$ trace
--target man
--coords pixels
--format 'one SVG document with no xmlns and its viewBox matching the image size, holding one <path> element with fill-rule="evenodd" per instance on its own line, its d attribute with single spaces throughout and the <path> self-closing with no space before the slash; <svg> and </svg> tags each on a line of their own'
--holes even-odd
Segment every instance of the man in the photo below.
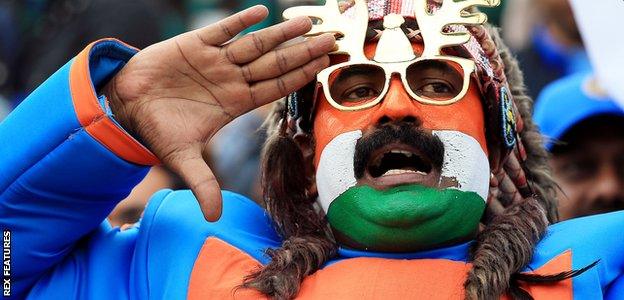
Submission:
<svg viewBox="0 0 624 300">
<path fill-rule="evenodd" d="M 254 7 L 206 28 L 191 32 L 137 52 L 113 40 L 92 44 L 23 103 L 0 128 L 1 141 L 21 141 L 11 151 L 2 149 L 1 227 L 12 229 L 14 294 L 36 298 L 197 298 L 446 298 L 490 299 L 506 294 L 516 298 L 618 297 L 624 260 L 618 254 L 624 243 L 613 232 L 619 230 L 622 213 L 550 226 L 545 236 L 548 222 L 556 220 L 553 190 L 538 132 L 530 119 L 530 99 L 522 94 L 522 81 L 516 66 L 494 32 L 483 26 L 484 15 L 467 13 L 474 5 L 496 5 L 496 1 L 447 1 L 442 2 L 357 1 L 298 8 L 284 12 L 289 21 L 227 43 L 235 34 L 266 17 L 266 8 Z M 286 104 L 279 105 L 269 122 L 269 135 L 263 154 L 264 209 L 244 197 L 220 191 L 202 155 L 210 136 L 234 117 L 294 91 Z M 193 191 L 162 191 L 154 195 L 139 226 L 120 232 L 101 222 L 118 200 L 124 197 L 158 159 L 180 174 Z M 310 35 L 328 32 L 340 36 L 335 49 L 332 35 L 323 35 L 276 49 L 279 44 L 311 30 L 308 16 L 318 20 Z M 487 200 L 492 208 L 484 215 Z"/>
<path fill-rule="evenodd" d="M 553 155 L 551 163 L 554 177 L 561 187 L 559 194 L 560 204 L 559 212 L 562 219 L 566 219 L 624 209 L 624 132 L 624 111 L 601 90 L 593 76 L 586 74 L 580 74 L 562 79 L 547 87 L 541 95 L 535 109 L 535 119 L 543 134 L 551 141 L 545 144 Z"/>
<path fill-rule="evenodd" d="M 79 3 L 69 0 L 39 0 L 37 1 L 4 1 L 0 5 L 6 8 L 12 22 L 3 27 L 2 35 L 6 35 L 7 39 L 2 41 L 2 47 L 8 47 L 7 65 L 8 80 L 0 83 L 0 88 L 12 102 L 16 105 L 68 60 L 83 48 L 86 43 L 105 37 L 114 36 L 127 42 L 136 47 L 145 47 L 161 40 L 164 36 L 163 21 L 168 18 L 173 21 L 179 14 L 166 0 L 146 1 L 86 0 Z M 45 50 L 38 45 L 46 45 Z"/>
</svg>

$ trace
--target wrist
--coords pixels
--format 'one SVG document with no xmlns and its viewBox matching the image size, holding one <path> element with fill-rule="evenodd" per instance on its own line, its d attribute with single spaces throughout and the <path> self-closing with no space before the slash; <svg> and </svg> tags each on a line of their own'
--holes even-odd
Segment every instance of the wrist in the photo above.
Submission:
<svg viewBox="0 0 624 300">
<path fill-rule="evenodd" d="M 114 76 L 102 89 L 100 93 L 106 97 L 109 107 L 115 119 L 131 136 L 140 141 L 140 139 L 135 129 L 134 123 L 127 112 L 127 108 L 116 89 L 116 80 L 117 76 Z"/>
</svg>

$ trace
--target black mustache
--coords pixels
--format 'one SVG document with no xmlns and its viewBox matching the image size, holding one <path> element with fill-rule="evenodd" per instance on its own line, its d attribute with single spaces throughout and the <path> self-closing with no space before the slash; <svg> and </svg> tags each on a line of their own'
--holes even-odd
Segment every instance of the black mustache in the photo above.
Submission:
<svg viewBox="0 0 624 300">
<path fill-rule="evenodd" d="M 421 155 L 431 163 L 434 169 L 441 170 L 444 156 L 444 144 L 439 138 L 430 134 L 408 122 L 395 122 L 380 125 L 369 135 L 358 140 L 355 148 L 354 169 L 356 178 L 361 178 L 364 176 L 371 154 L 379 148 L 391 143 L 401 143 L 413 147 L 419 151 Z"/>
</svg>

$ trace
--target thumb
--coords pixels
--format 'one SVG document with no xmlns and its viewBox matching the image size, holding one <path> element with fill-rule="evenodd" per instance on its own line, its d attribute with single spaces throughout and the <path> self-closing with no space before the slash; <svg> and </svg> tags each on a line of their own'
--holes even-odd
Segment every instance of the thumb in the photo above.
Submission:
<svg viewBox="0 0 624 300">
<path fill-rule="evenodd" d="M 194 147 L 193 146 L 170 155 L 173 156 L 168 160 L 169 167 L 179 175 L 190 188 L 195 196 L 199 204 L 205 219 L 211 222 L 215 222 L 220 218 L 222 209 L 222 201 L 221 190 L 214 174 L 205 161 L 202 156 L 201 146 L 199 144 Z"/>
</svg>

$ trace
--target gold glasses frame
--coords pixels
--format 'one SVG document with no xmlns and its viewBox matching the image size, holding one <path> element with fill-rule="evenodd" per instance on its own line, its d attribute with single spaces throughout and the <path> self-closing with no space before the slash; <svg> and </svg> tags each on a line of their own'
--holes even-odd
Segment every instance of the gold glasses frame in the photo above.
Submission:
<svg viewBox="0 0 624 300">
<path fill-rule="evenodd" d="M 471 76 L 475 71 L 476 67 L 473 60 L 452 56 L 436 56 L 430 57 L 422 56 L 410 61 L 381 63 L 371 60 L 348 61 L 331 66 L 318 73 L 317 78 L 317 82 L 321 84 L 327 101 L 336 109 L 344 111 L 356 111 L 370 108 L 382 102 L 388 92 L 392 76 L 397 73 L 400 76 L 403 86 L 412 99 L 424 104 L 443 106 L 455 103 L 463 98 L 466 94 L 469 88 Z M 373 100 L 360 105 L 348 106 L 342 105 L 333 99 L 331 93 L 329 79 L 332 73 L 342 68 L 351 66 L 354 65 L 367 65 L 377 67 L 384 70 L 385 75 L 384 88 L 378 96 Z M 455 63 L 461 67 L 463 71 L 463 85 L 461 90 L 456 96 L 451 99 L 445 100 L 436 100 L 430 99 L 417 95 L 411 88 L 407 81 L 407 69 L 413 65 L 425 61 L 442 61 Z"/>
</svg>

